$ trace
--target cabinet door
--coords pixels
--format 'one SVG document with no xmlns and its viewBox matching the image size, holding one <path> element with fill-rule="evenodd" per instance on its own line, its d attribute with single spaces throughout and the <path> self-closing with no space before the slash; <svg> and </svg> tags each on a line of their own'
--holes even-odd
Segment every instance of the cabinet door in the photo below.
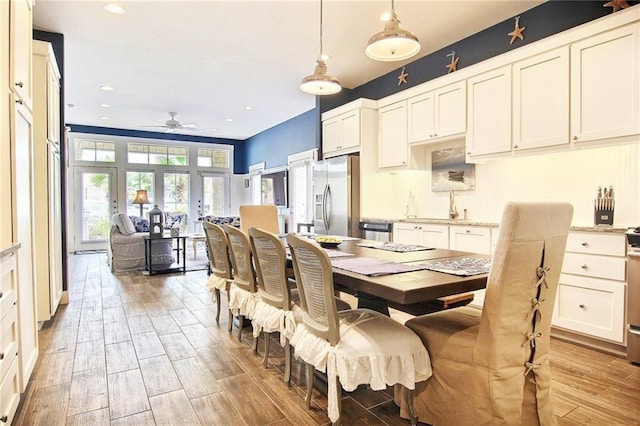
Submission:
<svg viewBox="0 0 640 426">
<path fill-rule="evenodd" d="M 511 151 L 511 65 L 467 79 L 468 99 L 468 120 L 466 145 L 467 149 L 467 155 L 473 156 Z"/>
<path fill-rule="evenodd" d="M 407 135 L 407 105 L 405 100 L 379 109 L 379 160 L 379 167 L 385 167 L 406 166 L 408 158 Z"/>
<path fill-rule="evenodd" d="M 323 121 L 322 126 L 322 142 L 323 154 L 330 152 L 335 151 L 339 149 L 338 147 L 341 143 L 340 138 L 341 140 L 340 117 L 335 118 Z"/>
<path fill-rule="evenodd" d="M 341 141 L 337 149 L 342 149 L 354 147 L 360 145 L 360 110 L 356 110 L 341 116 Z"/>
<path fill-rule="evenodd" d="M 48 140 L 59 143 L 60 141 L 60 115 L 59 111 L 60 107 L 59 103 L 60 101 L 60 89 L 58 77 L 53 69 L 49 68 L 47 75 L 47 104 L 48 102 L 47 111 L 47 134 Z"/>
<path fill-rule="evenodd" d="M 414 97 L 408 100 L 408 142 L 411 143 L 423 141 L 433 138 L 435 133 L 434 120 L 435 113 L 434 106 L 434 92 L 430 92 Z"/>
<path fill-rule="evenodd" d="M 482 254 L 492 254 L 491 241 L 491 228 L 456 226 L 450 226 L 449 237 L 449 248 L 453 250 L 459 250 Z M 474 292 L 474 300 L 469 304 L 482 309 L 484 302 L 485 290 L 478 290 Z"/>
<path fill-rule="evenodd" d="M 405 223 L 395 223 L 393 229 L 393 242 L 401 244 L 406 244 L 421 245 L 421 235 L 417 224 Z"/>
<path fill-rule="evenodd" d="M 10 27 L 10 65 L 9 69 L 10 75 L 10 86 L 29 110 L 31 110 L 32 104 L 32 87 L 31 83 L 32 63 L 32 49 L 31 45 L 32 37 L 32 0 L 11 0 L 10 5 L 11 24 Z"/>
<path fill-rule="evenodd" d="M 640 67 L 639 59 L 640 53 L 639 32 L 640 24 L 631 24 L 587 39 L 571 46 L 571 132 L 573 140 L 579 142 L 637 134 L 640 133 L 640 89 L 639 85 Z"/>
<path fill-rule="evenodd" d="M 0 92 L 0 200 L 4 200 L 0 205 L 0 247 L 5 248 L 13 243 L 12 228 L 11 195 L 11 167 L 10 142 L 10 115 L 9 108 L 11 100 L 9 93 L 6 89 L 9 83 L 9 69 L 5 64 L 9 63 L 9 3 L 6 1 L 0 1 L 0 64 L 0 85 L 3 89 Z"/>
<path fill-rule="evenodd" d="M 427 247 L 447 249 L 449 248 L 449 230 L 448 226 L 444 225 L 421 225 L 419 230 L 421 234 L 421 244 Z"/>
<path fill-rule="evenodd" d="M 569 47 L 563 47 L 514 64 L 513 69 L 513 149 L 518 150 L 565 144 L 569 144 Z"/>
<path fill-rule="evenodd" d="M 434 137 L 444 137 L 466 132 L 466 82 L 462 81 L 454 84 L 435 90 L 434 94 L 435 108 L 435 132 Z"/>
</svg>

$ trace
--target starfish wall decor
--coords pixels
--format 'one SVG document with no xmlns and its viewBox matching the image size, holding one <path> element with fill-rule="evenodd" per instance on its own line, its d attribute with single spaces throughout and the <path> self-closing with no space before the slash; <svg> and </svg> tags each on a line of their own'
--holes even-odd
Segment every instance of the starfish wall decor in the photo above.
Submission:
<svg viewBox="0 0 640 426">
<path fill-rule="evenodd" d="M 398 77 L 398 86 L 399 86 L 404 83 L 408 83 L 407 82 L 408 73 L 405 72 L 405 67 L 403 67 L 401 73 Z"/>
<path fill-rule="evenodd" d="M 603 7 L 612 7 L 612 13 L 614 13 L 618 11 L 619 10 L 624 9 L 630 7 L 630 6 L 626 0 L 611 0 L 604 4 Z"/>
<path fill-rule="evenodd" d="M 512 45 L 516 38 L 523 40 L 524 36 L 523 35 L 523 31 L 527 28 L 525 27 L 520 27 L 519 24 L 520 16 L 515 17 L 515 27 L 513 31 L 506 35 L 511 36 L 510 45 L 511 43 Z"/>
<path fill-rule="evenodd" d="M 444 67 L 448 68 L 447 74 L 453 72 L 457 70 L 457 65 L 460 58 L 461 57 L 455 57 L 455 51 L 453 51 L 449 54 L 445 56 L 451 57 L 451 62 Z"/>
</svg>

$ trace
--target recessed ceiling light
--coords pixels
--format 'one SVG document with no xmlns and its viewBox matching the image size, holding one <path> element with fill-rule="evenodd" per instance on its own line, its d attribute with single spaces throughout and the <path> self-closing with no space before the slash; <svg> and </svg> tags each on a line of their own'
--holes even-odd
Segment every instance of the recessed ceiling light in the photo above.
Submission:
<svg viewBox="0 0 640 426">
<path fill-rule="evenodd" d="M 99 87 L 104 91 L 114 91 L 115 89 L 113 87 L 106 85 Z"/>
<path fill-rule="evenodd" d="M 217 128 L 211 128 L 211 131 L 217 132 L 219 129 Z"/>
<path fill-rule="evenodd" d="M 101 116 L 100 119 L 104 120 L 108 120 L 109 118 L 105 116 Z"/>
<path fill-rule="evenodd" d="M 224 120 L 227 122 L 231 122 L 234 120 L 232 118 L 228 118 Z"/>
<path fill-rule="evenodd" d="M 124 14 L 126 11 L 123 6 L 117 3 L 106 3 L 103 7 L 107 12 L 118 15 Z"/>
<path fill-rule="evenodd" d="M 100 106 L 104 108 L 109 108 L 112 106 L 109 104 L 105 103 L 101 103 Z"/>
<path fill-rule="evenodd" d="M 246 110 L 253 110 L 253 107 L 250 105 L 248 105 L 243 108 Z"/>
</svg>

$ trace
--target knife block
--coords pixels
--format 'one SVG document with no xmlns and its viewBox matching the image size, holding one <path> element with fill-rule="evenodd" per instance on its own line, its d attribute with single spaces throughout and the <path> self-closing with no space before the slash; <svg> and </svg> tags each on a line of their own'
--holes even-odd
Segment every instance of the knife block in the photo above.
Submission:
<svg viewBox="0 0 640 426">
<path fill-rule="evenodd" d="M 614 209 L 594 209 L 594 221 L 595 225 L 607 225 L 612 226 L 614 217 Z"/>
</svg>

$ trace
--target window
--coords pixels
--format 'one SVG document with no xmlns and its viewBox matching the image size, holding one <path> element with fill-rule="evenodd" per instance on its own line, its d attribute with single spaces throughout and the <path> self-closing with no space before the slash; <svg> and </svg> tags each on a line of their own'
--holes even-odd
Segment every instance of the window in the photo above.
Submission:
<svg viewBox="0 0 640 426">
<path fill-rule="evenodd" d="M 154 183 L 155 173 L 153 172 L 137 171 L 127 171 L 126 174 L 127 208 L 127 215 L 140 216 L 140 204 L 132 204 L 138 190 L 146 190 L 150 204 L 142 205 L 143 209 L 143 217 L 146 217 L 148 212 L 154 204 L 155 197 L 154 194 Z"/>
<path fill-rule="evenodd" d="M 115 143 L 111 142 L 94 141 L 77 139 L 76 142 L 75 157 L 76 161 L 105 162 L 115 162 Z"/>
<path fill-rule="evenodd" d="M 188 165 L 188 148 L 184 147 L 179 147 L 156 145 L 152 145 L 129 143 L 128 146 L 128 162 L 136 164 L 176 165 L 184 166 Z"/>
<path fill-rule="evenodd" d="M 203 216 L 225 216 L 225 207 L 228 203 L 226 190 L 227 186 L 225 183 L 228 178 L 222 174 L 203 174 L 203 203 L 200 207 L 200 214 Z"/>
<path fill-rule="evenodd" d="M 220 149 L 197 149 L 197 165 L 200 167 L 223 168 L 229 168 L 229 151 Z"/>
<path fill-rule="evenodd" d="M 190 176 L 188 173 L 164 173 L 164 211 L 174 213 L 179 212 L 184 213 L 188 213 L 189 208 Z"/>
</svg>

